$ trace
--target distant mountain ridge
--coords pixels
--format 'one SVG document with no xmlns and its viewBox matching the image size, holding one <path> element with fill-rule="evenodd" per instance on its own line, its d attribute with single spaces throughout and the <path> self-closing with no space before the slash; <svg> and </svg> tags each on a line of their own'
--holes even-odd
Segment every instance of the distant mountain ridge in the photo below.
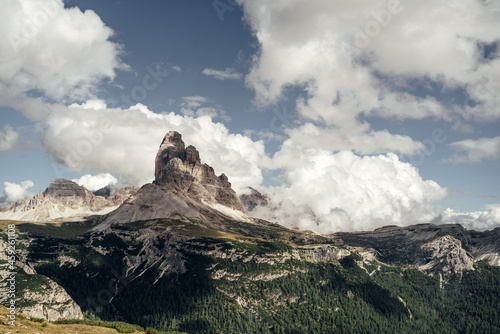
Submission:
<svg viewBox="0 0 500 334">
<path fill-rule="evenodd" d="M 4 219 L 25 221 L 48 222 L 58 220 L 74 221 L 83 220 L 86 216 L 107 214 L 115 209 L 132 194 L 136 192 L 136 188 L 131 187 L 118 190 L 113 196 L 106 197 L 97 195 L 72 181 L 60 178 L 52 181 L 45 191 L 41 191 L 35 196 L 26 198 L 0 211 L 0 219 Z"/>
<path fill-rule="evenodd" d="M 465 271 L 473 269 L 474 261 L 487 260 L 492 266 L 500 266 L 500 227 L 490 231 L 480 232 L 466 229 L 458 224 L 435 225 L 431 224 L 419 224 L 404 227 L 394 226 L 387 226 L 368 232 L 353 232 L 347 233 L 341 232 L 333 234 L 347 244 L 372 249 L 377 256 L 384 261 L 399 261 L 407 263 L 425 272 L 441 274 L 445 277 L 455 274 L 461 274 Z"/>
</svg>

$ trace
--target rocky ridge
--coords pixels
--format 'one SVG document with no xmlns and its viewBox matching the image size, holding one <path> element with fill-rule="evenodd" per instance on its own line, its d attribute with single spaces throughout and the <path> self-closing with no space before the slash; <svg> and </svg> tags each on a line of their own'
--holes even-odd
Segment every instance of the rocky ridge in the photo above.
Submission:
<svg viewBox="0 0 500 334">
<path fill-rule="evenodd" d="M 244 207 L 246 212 L 250 212 L 254 210 L 256 207 L 260 206 L 264 206 L 268 205 L 269 199 L 268 195 L 264 195 L 255 189 L 251 187 L 248 187 L 249 193 L 247 194 L 243 194 L 239 197 Z"/>
<path fill-rule="evenodd" d="M 107 198 L 102 196 L 96 196 L 92 192 L 70 180 L 60 179 L 55 179 L 50 184 L 46 190 L 30 198 L 26 198 L 0 211 L 0 219 L 27 221 L 46 222 L 61 220 L 72 221 L 83 220 L 86 216 L 107 214 L 118 207 L 127 198 L 137 190 L 133 188 L 125 188 L 118 191 L 112 196 Z"/>
<path fill-rule="evenodd" d="M 333 234 L 348 245 L 374 249 L 381 260 L 390 262 L 395 261 L 408 263 L 423 271 L 440 274 L 444 277 L 448 277 L 453 274 L 462 274 L 463 271 L 472 270 L 475 261 L 486 260 L 492 265 L 498 265 L 500 257 L 500 228 L 490 231 L 481 232 L 469 231 L 457 224 L 438 225 L 430 224 L 421 224 L 404 227 L 392 226 L 383 227 L 370 232 L 337 233 Z"/>
</svg>

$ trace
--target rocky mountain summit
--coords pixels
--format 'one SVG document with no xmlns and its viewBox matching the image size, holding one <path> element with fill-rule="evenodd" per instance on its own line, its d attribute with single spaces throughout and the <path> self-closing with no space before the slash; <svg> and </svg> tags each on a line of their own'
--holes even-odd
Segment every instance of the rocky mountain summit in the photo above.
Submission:
<svg viewBox="0 0 500 334">
<path fill-rule="evenodd" d="M 180 218 L 195 221 L 205 226 L 213 227 L 226 220 L 241 221 L 251 221 L 252 219 L 243 213 L 243 205 L 231 186 L 225 173 L 217 176 L 211 166 L 201 163 L 199 153 L 194 146 L 185 147 L 181 134 L 171 130 L 165 136 L 159 148 L 155 161 L 155 181 L 141 187 L 136 196 L 133 196 L 126 201 L 116 210 L 110 213 L 95 229 L 102 230 L 116 223 L 127 223 L 136 221 L 163 218 Z"/>
<path fill-rule="evenodd" d="M 223 173 L 219 176 L 216 176 L 213 168 L 206 164 L 202 164 L 200 158 L 199 153 L 195 147 L 191 145 L 186 148 L 181 136 L 178 132 L 170 131 L 164 138 L 156 157 L 155 164 L 155 177 L 154 184 L 171 189 L 208 204 L 220 204 L 236 210 L 243 211 L 243 206 L 240 200 L 232 188 L 227 176 Z"/>
<path fill-rule="evenodd" d="M 0 219 L 43 222 L 59 220 L 74 221 L 83 220 L 85 217 L 93 215 L 102 215 L 110 212 L 118 207 L 127 198 L 136 190 L 133 188 L 125 188 L 118 191 L 113 196 L 105 197 L 96 195 L 84 187 L 79 185 L 72 181 L 59 178 L 52 181 L 46 190 L 30 198 L 26 198 L 0 211 Z"/>
</svg>

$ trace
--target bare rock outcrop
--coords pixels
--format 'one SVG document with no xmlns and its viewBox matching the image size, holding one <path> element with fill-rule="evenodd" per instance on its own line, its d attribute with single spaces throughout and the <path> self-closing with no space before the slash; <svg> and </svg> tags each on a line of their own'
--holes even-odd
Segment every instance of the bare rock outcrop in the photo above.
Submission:
<svg viewBox="0 0 500 334">
<path fill-rule="evenodd" d="M 240 200 L 232 188 L 227 176 L 223 174 L 216 176 L 213 168 L 206 164 L 202 164 L 200 158 L 199 153 L 193 145 L 186 148 L 181 136 L 178 132 L 170 131 L 165 136 L 157 154 L 155 162 L 155 179 L 154 184 L 174 189 L 193 198 L 197 199 L 204 203 L 213 204 L 220 204 L 235 210 L 243 211 L 243 206 Z"/>
<path fill-rule="evenodd" d="M 444 277 L 448 277 L 453 274 L 461 274 L 465 271 L 473 269 L 474 260 L 462 247 L 461 241 L 451 236 L 447 235 L 421 245 L 420 247 L 424 253 L 423 259 L 424 263 L 417 264 L 417 267 L 421 270 L 441 273 Z"/>
<path fill-rule="evenodd" d="M 313 247 L 301 248 L 300 250 L 308 259 L 313 262 L 332 262 L 337 261 L 351 254 L 349 250 L 328 245 L 318 245 Z"/>
<path fill-rule="evenodd" d="M 27 259 L 28 251 L 27 249 L 28 241 L 24 238 L 23 241 L 17 240 L 18 249 L 16 255 L 15 270 L 11 269 L 7 261 L 9 258 L 7 250 L 9 245 L 6 241 L 0 240 L 0 269 L 0 304 L 5 305 L 9 302 L 9 285 L 8 280 L 13 278 L 16 285 L 16 306 L 20 312 L 34 317 L 41 318 L 50 321 L 54 321 L 62 318 L 71 319 L 83 319 L 83 315 L 81 309 L 63 288 L 55 282 L 46 276 L 38 275 Z M 22 289 L 17 288 L 22 285 Z"/>
<path fill-rule="evenodd" d="M 440 274 L 444 277 L 462 273 L 467 270 L 473 270 L 473 261 L 486 260 L 492 265 L 499 265 L 498 256 L 500 252 L 500 228 L 490 231 L 479 232 L 467 230 L 459 224 L 445 224 L 441 225 L 427 224 L 421 224 L 402 227 L 398 226 L 386 226 L 371 232 L 335 233 L 347 245 L 374 249 L 381 260 L 390 262 L 395 261 L 408 263 L 426 272 Z"/>
<path fill-rule="evenodd" d="M 79 306 L 75 303 L 64 289 L 52 280 L 47 279 L 47 282 L 37 287 L 36 291 L 24 291 L 22 299 L 24 303 L 32 302 L 33 305 L 22 307 L 20 308 L 20 312 L 35 317 L 44 319 L 48 321 L 55 321 L 59 319 L 84 319 L 83 314 Z"/>
</svg>

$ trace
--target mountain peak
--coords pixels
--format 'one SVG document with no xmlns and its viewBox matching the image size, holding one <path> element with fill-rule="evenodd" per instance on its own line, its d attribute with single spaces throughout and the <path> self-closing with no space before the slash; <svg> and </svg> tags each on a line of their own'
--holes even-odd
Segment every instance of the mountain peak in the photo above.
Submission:
<svg viewBox="0 0 500 334">
<path fill-rule="evenodd" d="M 155 161 L 155 179 L 154 184 L 178 191 L 206 203 L 214 204 L 218 203 L 236 210 L 243 211 L 243 205 L 232 188 L 227 176 L 224 173 L 217 177 L 213 168 L 206 164 L 201 163 L 199 152 L 194 146 L 190 145 L 186 147 L 181 134 L 175 131 L 170 131 L 165 136 L 159 148 Z"/>
<path fill-rule="evenodd" d="M 46 196 L 57 197 L 73 197 L 71 196 L 80 197 L 85 197 L 87 193 L 86 189 L 82 186 L 80 186 L 74 182 L 66 179 L 59 178 L 52 181 L 46 189 L 43 194 Z"/>
<path fill-rule="evenodd" d="M 175 131 L 170 131 L 165 136 L 159 148 L 155 161 L 155 183 L 158 184 L 169 183 L 170 179 L 168 173 L 176 163 L 171 163 L 177 158 L 184 164 L 196 165 L 201 163 L 198 152 L 195 147 L 190 145 L 186 148 L 181 134 Z"/>
<path fill-rule="evenodd" d="M 186 147 L 179 132 L 170 131 L 165 136 L 159 148 L 155 161 L 155 182 L 143 186 L 134 197 L 127 201 L 116 210 L 108 215 L 104 221 L 94 229 L 102 230 L 115 223 L 119 223 L 181 216 L 203 222 L 208 226 L 228 219 L 232 219 L 244 221 L 249 218 L 243 213 L 243 205 L 231 186 L 227 176 L 223 172 L 220 176 L 216 175 L 213 168 L 207 164 L 201 162 L 198 150 L 192 145 Z"/>
</svg>

